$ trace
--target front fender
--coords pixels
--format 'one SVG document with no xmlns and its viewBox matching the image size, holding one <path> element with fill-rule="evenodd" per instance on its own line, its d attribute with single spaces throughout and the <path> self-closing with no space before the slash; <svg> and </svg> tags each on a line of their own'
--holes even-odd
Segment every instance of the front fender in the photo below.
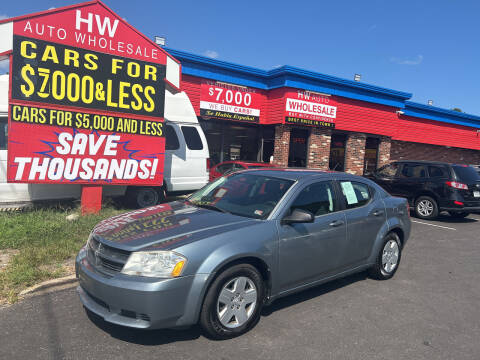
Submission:
<svg viewBox="0 0 480 360">
<path fill-rule="evenodd" d="M 204 298 L 208 289 L 220 270 L 229 264 L 247 258 L 255 258 L 265 263 L 268 268 L 273 274 L 277 266 L 278 239 L 277 234 L 273 225 L 269 220 L 264 223 L 250 228 L 241 229 L 231 232 L 219 235 L 209 241 L 198 243 L 202 248 L 202 260 L 195 264 L 196 268 L 195 273 L 204 279 L 200 287 L 192 287 L 188 296 L 186 309 L 184 318 L 186 322 L 194 323 L 198 322 L 199 317 Z"/>
</svg>

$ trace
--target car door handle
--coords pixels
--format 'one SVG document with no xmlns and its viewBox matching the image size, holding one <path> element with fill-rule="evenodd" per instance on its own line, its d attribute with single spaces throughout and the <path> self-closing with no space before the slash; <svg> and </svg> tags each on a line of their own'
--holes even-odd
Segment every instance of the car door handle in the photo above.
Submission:
<svg viewBox="0 0 480 360">
<path fill-rule="evenodd" d="M 336 221 L 332 221 L 329 225 L 332 227 L 336 227 L 340 226 L 344 224 L 344 221 L 338 220 L 334 220 Z"/>
<path fill-rule="evenodd" d="M 380 216 L 384 213 L 383 212 L 382 210 L 377 210 L 372 213 L 374 216 Z"/>
</svg>

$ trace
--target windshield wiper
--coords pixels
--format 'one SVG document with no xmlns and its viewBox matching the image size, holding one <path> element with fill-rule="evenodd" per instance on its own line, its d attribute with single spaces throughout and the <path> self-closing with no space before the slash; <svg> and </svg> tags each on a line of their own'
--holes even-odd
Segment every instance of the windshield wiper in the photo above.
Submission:
<svg viewBox="0 0 480 360">
<path fill-rule="evenodd" d="M 198 207 L 205 208 L 207 209 L 216 211 L 224 213 L 229 213 L 228 211 L 220 208 L 214 205 L 208 204 L 203 204 L 191 203 L 194 205 Z"/>
</svg>

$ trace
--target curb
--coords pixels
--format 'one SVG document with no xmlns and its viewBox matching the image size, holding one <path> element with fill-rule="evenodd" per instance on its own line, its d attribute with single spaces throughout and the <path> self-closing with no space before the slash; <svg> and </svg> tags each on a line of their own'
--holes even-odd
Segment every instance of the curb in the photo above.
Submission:
<svg viewBox="0 0 480 360">
<path fill-rule="evenodd" d="M 26 289 L 19 293 L 19 297 L 32 296 L 38 295 L 42 294 L 72 287 L 77 284 L 77 280 L 75 274 L 64 277 L 45 281 L 41 283 Z"/>
</svg>

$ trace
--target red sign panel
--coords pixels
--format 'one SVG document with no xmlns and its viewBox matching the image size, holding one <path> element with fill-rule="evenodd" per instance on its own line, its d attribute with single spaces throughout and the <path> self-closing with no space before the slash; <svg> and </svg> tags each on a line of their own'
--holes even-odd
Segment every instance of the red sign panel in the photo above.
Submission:
<svg viewBox="0 0 480 360">
<path fill-rule="evenodd" d="M 11 182 L 97 184 L 162 184 L 165 141 L 163 127 L 166 63 L 166 53 L 99 2 L 48 11 L 36 16 L 14 19 L 9 124 L 8 164 L 7 179 Z"/>
<path fill-rule="evenodd" d="M 329 96 L 303 90 L 285 92 L 285 123 L 333 128 L 335 127 L 335 121 L 337 114 L 337 103 Z"/>
<path fill-rule="evenodd" d="M 202 116 L 228 120 L 258 123 L 260 118 L 260 112 L 264 99 L 263 95 L 259 93 L 257 89 L 214 81 L 203 80 L 201 85 L 200 100 L 200 113 Z"/>
</svg>

